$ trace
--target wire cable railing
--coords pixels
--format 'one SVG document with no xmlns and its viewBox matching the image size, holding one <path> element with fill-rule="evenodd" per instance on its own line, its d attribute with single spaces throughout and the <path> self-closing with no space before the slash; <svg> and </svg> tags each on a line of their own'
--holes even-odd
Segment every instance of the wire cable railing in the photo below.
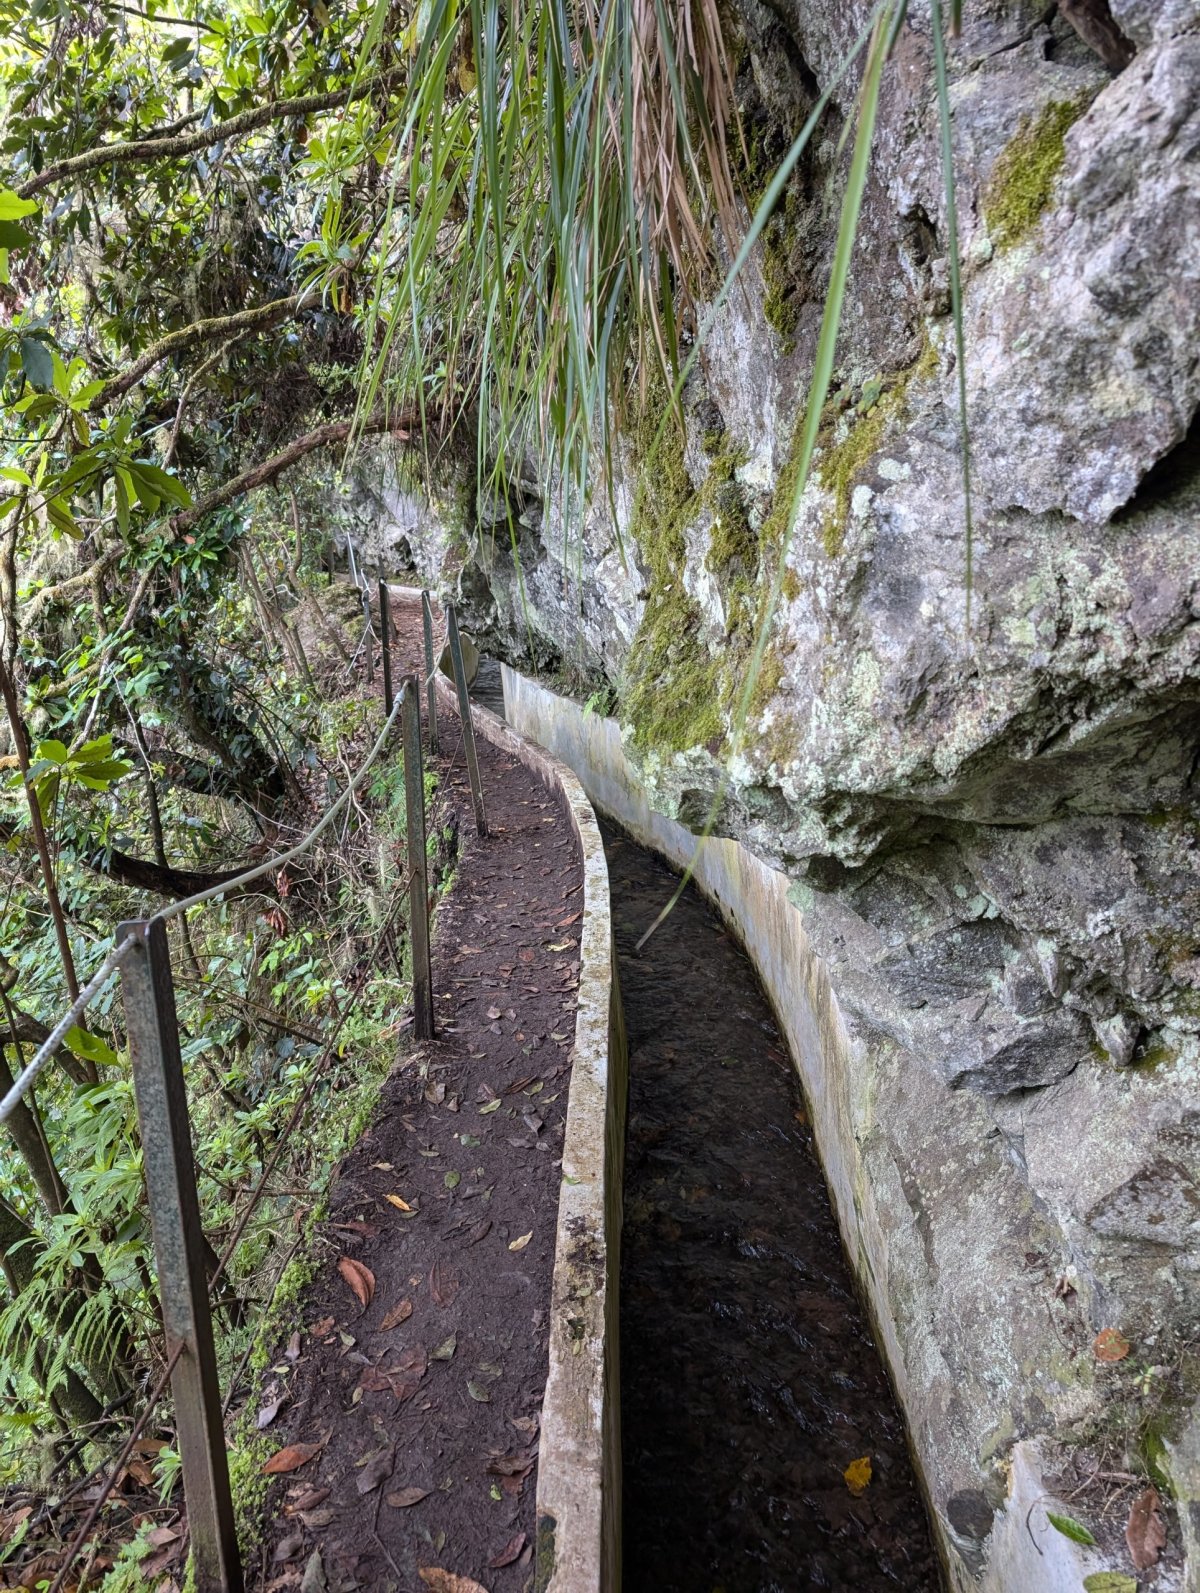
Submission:
<svg viewBox="0 0 1200 1593">
<path fill-rule="evenodd" d="M 251 1352 L 249 1346 L 223 1403 L 220 1396 L 210 1302 L 312 1101 L 407 894 L 412 970 L 414 1036 L 422 1040 L 434 1036 L 420 696 L 427 689 L 430 749 L 438 748 L 429 594 L 422 592 L 425 676 L 407 675 L 393 701 L 389 594 L 381 580 L 379 602 L 384 704 L 384 724 L 355 775 L 302 839 L 278 854 L 142 918 L 119 925 L 114 945 L 0 1101 L 0 1124 L 10 1118 L 96 997 L 119 974 L 157 1270 L 166 1359 L 116 1459 L 72 1540 L 49 1593 L 60 1593 L 161 1398 L 172 1391 L 196 1593 L 242 1593 L 242 1579 L 222 1422 Z M 380 929 L 373 954 L 366 958 L 269 1158 L 211 1271 L 202 1227 L 166 924 L 191 910 L 246 889 L 306 853 L 347 809 L 391 739 L 397 718 L 401 724 L 409 870 Z M 446 605 L 446 622 L 478 834 L 487 835 L 457 618 L 452 605 Z M 370 593 L 351 555 L 351 570 L 364 599 L 368 680 L 374 678 Z"/>
</svg>

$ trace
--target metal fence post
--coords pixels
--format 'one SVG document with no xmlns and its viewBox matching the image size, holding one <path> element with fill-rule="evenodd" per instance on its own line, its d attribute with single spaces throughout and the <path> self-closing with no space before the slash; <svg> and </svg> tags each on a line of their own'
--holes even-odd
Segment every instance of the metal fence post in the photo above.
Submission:
<svg viewBox="0 0 1200 1593">
<path fill-rule="evenodd" d="M 378 582 L 380 617 L 384 707 L 385 717 L 390 717 L 393 706 L 393 699 L 391 641 L 390 592 L 382 577 Z"/>
<path fill-rule="evenodd" d="M 427 700 L 428 733 L 430 754 L 436 756 L 439 751 L 438 730 L 436 712 L 436 695 L 434 675 L 433 634 L 432 612 L 428 591 L 423 589 L 421 594 Z"/>
<path fill-rule="evenodd" d="M 424 780 L 421 747 L 419 688 L 416 677 L 407 677 L 402 686 L 402 728 L 408 857 L 410 872 L 410 938 L 412 961 L 415 1037 L 430 1040 L 434 1035 L 433 1000 L 429 932 Z"/>
<path fill-rule="evenodd" d="M 171 1379 L 197 1593 L 242 1593 L 243 1583 L 236 1539 L 188 1115 L 165 925 L 155 919 L 122 923 L 117 930 L 118 942 L 130 935 L 137 937 L 121 965 L 121 984 L 141 1137 L 167 1352 L 184 1345 Z"/>
<path fill-rule="evenodd" d="M 447 604 L 448 637 L 458 697 L 468 773 L 473 799 L 477 833 L 481 838 L 488 835 L 473 729 L 470 705 L 455 607 Z"/>
<path fill-rule="evenodd" d="M 364 643 L 366 674 L 368 683 L 373 685 L 375 676 L 373 649 L 373 638 L 372 615 L 369 589 L 364 580 L 361 590 L 361 596 L 365 622 Z"/>
</svg>

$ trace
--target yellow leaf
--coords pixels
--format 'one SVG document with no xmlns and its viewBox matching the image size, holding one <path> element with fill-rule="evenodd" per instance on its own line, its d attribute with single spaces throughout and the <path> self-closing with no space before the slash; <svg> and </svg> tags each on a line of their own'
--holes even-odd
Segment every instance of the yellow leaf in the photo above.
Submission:
<svg viewBox="0 0 1200 1593">
<path fill-rule="evenodd" d="M 844 1479 L 851 1494 L 857 1497 L 863 1493 L 871 1480 L 872 1472 L 871 1460 L 867 1455 L 851 1461 L 843 1473 Z"/>
<path fill-rule="evenodd" d="M 408 1212 L 412 1210 L 411 1206 L 397 1194 L 389 1193 L 384 1197 L 394 1206 L 403 1211 Z"/>
<path fill-rule="evenodd" d="M 511 1242 L 508 1247 L 512 1251 L 521 1251 L 528 1245 L 533 1236 L 533 1230 Z"/>
</svg>

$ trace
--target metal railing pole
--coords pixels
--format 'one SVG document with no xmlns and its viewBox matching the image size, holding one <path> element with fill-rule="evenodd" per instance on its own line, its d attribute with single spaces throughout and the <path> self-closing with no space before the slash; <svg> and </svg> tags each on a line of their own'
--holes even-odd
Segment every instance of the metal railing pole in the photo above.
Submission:
<svg viewBox="0 0 1200 1593">
<path fill-rule="evenodd" d="M 432 611 L 428 591 L 422 590 L 421 598 L 424 645 L 429 750 L 432 757 L 439 753 L 438 729 L 436 711 L 436 695 L 434 674 L 433 635 Z"/>
<path fill-rule="evenodd" d="M 385 717 L 391 714 L 394 700 L 393 695 L 391 645 L 390 593 L 386 583 L 380 578 L 378 585 L 379 597 L 384 708 Z"/>
<path fill-rule="evenodd" d="M 473 801 L 477 833 L 480 838 L 487 837 L 488 833 L 471 716 L 471 711 L 455 608 L 452 604 L 447 606 L 448 637 L 457 690 L 467 766 Z"/>
<path fill-rule="evenodd" d="M 184 1346 L 171 1378 L 197 1593 L 242 1593 L 243 1583 L 235 1530 L 191 1140 L 166 930 L 159 920 L 125 922 L 117 928 L 118 943 L 132 934 L 136 939 L 121 965 L 121 984 L 139 1122 L 167 1354 Z"/>
<path fill-rule="evenodd" d="M 409 677 L 403 682 L 401 711 L 406 811 L 407 850 L 410 874 L 410 937 L 412 964 L 415 1036 L 419 1039 L 432 1039 L 434 1035 L 433 998 L 429 932 L 424 779 L 421 746 L 419 687 L 416 677 Z"/>
<path fill-rule="evenodd" d="M 367 682 L 373 685 L 375 677 L 372 616 L 369 588 L 364 580 L 361 590 L 365 626 L 364 635 L 364 647 Z"/>
</svg>

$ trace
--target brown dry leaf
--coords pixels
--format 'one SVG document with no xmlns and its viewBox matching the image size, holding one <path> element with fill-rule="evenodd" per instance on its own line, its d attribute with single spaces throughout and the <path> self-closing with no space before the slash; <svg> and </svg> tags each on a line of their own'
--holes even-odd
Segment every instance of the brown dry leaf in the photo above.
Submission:
<svg viewBox="0 0 1200 1593">
<path fill-rule="evenodd" d="M 407 1212 L 411 1212 L 413 1207 L 397 1194 L 390 1193 L 385 1196 L 385 1199 L 398 1209 Z"/>
<path fill-rule="evenodd" d="M 306 1527 L 312 1530 L 319 1530 L 329 1525 L 335 1517 L 335 1512 L 332 1508 L 327 1507 L 306 1511 L 296 1511 L 298 1517 Z"/>
<path fill-rule="evenodd" d="M 530 1242 L 533 1236 L 533 1230 L 510 1242 L 508 1247 L 510 1251 L 518 1252 L 524 1249 Z"/>
<path fill-rule="evenodd" d="M 1115 1328 L 1105 1328 L 1097 1335 L 1093 1343 L 1093 1350 L 1097 1359 L 1106 1363 L 1114 1363 L 1123 1359 L 1130 1351 L 1130 1342 Z"/>
<path fill-rule="evenodd" d="M 257 1412 L 256 1425 L 258 1429 L 263 1430 L 273 1422 L 288 1395 L 284 1393 L 264 1406 Z"/>
<path fill-rule="evenodd" d="M 525 1545 L 526 1537 L 525 1532 L 518 1532 L 509 1541 L 489 1562 L 489 1568 L 496 1569 L 505 1567 L 514 1563 L 518 1558 Z"/>
<path fill-rule="evenodd" d="M 293 1502 L 284 1505 L 284 1514 L 287 1515 L 313 1509 L 324 1502 L 330 1495 L 331 1489 L 327 1487 L 322 1488 L 318 1487 L 302 1486 L 289 1490 L 289 1497 L 295 1495 Z"/>
<path fill-rule="evenodd" d="M 448 1308 L 457 1296 L 460 1286 L 457 1276 L 448 1265 L 439 1260 L 434 1263 L 430 1273 L 430 1283 L 431 1297 L 436 1305 L 442 1308 Z"/>
<path fill-rule="evenodd" d="M 308 1331 L 315 1337 L 322 1337 L 332 1332 L 336 1320 L 331 1316 L 326 1316 L 314 1322 Z"/>
<path fill-rule="evenodd" d="M 395 1364 L 385 1367 L 368 1367 L 360 1379 L 358 1386 L 363 1392 L 377 1392 L 390 1391 L 398 1401 L 403 1401 L 415 1393 L 427 1369 L 426 1353 L 422 1346 L 416 1345 L 402 1351 Z"/>
<path fill-rule="evenodd" d="M 367 1459 L 362 1468 L 356 1483 L 357 1492 L 361 1495 L 372 1491 L 389 1477 L 394 1467 L 394 1452 L 389 1449 Z"/>
<path fill-rule="evenodd" d="M 381 1330 L 388 1331 L 408 1320 L 413 1315 L 413 1305 L 411 1299 L 403 1298 L 392 1307 L 385 1316 L 381 1325 Z"/>
<path fill-rule="evenodd" d="M 439 1568 L 421 1567 L 418 1575 L 434 1593 L 489 1593 L 482 1585 L 469 1578 L 460 1576 Z"/>
<path fill-rule="evenodd" d="M 292 1472 L 306 1464 L 318 1455 L 324 1446 L 322 1442 L 307 1444 L 303 1443 L 285 1446 L 267 1461 L 262 1468 L 263 1474 L 272 1475 Z"/>
<path fill-rule="evenodd" d="M 336 1222 L 329 1225 L 334 1230 L 352 1232 L 367 1238 L 377 1237 L 380 1231 L 379 1225 L 361 1220 L 352 1220 L 344 1222 Z"/>
<path fill-rule="evenodd" d="M 1139 1571 L 1149 1569 L 1156 1564 L 1167 1540 L 1159 1495 L 1154 1487 L 1150 1486 L 1137 1496 L 1131 1507 L 1125 1534 L 1126 1541 L 1134 1568 Z"/>
<path fill-rule="evenodd" d="M 408 1487 L 386 1495 L 386 1501 L 389 1506 L 400 1509 L 409 1508 L 429 1496 L 431 1490 L 423 1489 L 416 1487 Z"/>
<path fill-rule="evenodd" d="M 364 1310 L 370 1305 L 375 1289 L 375 1276 L 366 1266 L 352 1258 L 343 1256 L 338 1261 L 338 1272 L 358 1299 Z"/>
</svg>

